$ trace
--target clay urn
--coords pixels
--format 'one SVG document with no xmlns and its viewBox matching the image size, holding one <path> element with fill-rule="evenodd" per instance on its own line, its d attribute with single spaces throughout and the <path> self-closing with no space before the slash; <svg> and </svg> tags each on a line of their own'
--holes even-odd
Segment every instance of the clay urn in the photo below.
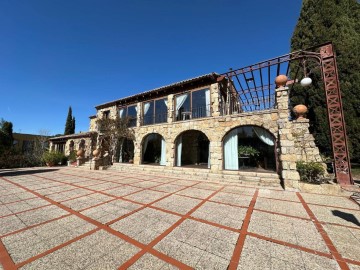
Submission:
<svg viewBox="0 0 360 270">
<path fill-rule="evenodd" d="M 78 158 L 79 157 L 83 157 L 85 153 L 83 149 L 79 149 L 76 154 Z"/>
<path fill-rule="evenodd" d="M 288 80 L 287 76 L 285 75 L 281 75 L 277 76 L 275 80 L 275 85 L 276 83 L 277 88 L 282 87 L 284 87 L 286 84 Z"/>
<path fill-rule="evenodd" d="M 304 119 L 304 117 L 306 114 L 308 110 L 306 106 L 302 104 L 300 104 L 295 106 L 294 105 L 293 111 L 296 116 L 296 119 Z"/>
<path fill-rule="evenodd" d="M 98 157 L 100 154 L 100 149 L 95 149 L 92 153 L 94 157 Z"/>
</svg>

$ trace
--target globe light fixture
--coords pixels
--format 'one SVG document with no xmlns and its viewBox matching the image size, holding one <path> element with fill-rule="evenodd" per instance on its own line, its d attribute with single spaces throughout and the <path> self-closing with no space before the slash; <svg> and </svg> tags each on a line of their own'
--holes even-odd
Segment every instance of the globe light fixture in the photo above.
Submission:
<svg viewBox="0 0 360 270">
<path fill-rule="evenodd" d="M 306 87 L 310 85 L 311 85 L 312 81 L 313 80 L 309 77 L 304 77 L 300 82 L 301 86 Z"/>
</svg>

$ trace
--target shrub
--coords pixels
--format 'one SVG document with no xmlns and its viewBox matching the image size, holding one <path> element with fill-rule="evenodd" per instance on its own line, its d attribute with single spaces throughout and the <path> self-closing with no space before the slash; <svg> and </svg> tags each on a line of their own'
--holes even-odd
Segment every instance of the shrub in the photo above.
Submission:
<svg viewBox="0 0 360 270">
<path fill-rule="evenodd" d="M 74 149 L 72 152 L 71 150 L 69 157 L 68 155 L 67 159 L 72 162 L 76 161 L 76 156 L 77 158 L 76 152 Z"/>
<path fill-rule="evenodd" d="M 296 163 L 296 168 L 300 175 L 300 180 L 306 182 L 311 183 L 315 183 L 319 184 L 323 182 L 324 182 L 324 178 L 325 170 L 321 163 L 313 162 L 305 162 L 301 161 Z"/>
<path fill-rule="evenodd" d="M 62 164 L 62 165 L 66 164 L 67 159 L 65 155 L 63 153 L 59 152 L 45 152 L 43 155 L 43 160 L 47 165 L 52 166 Z"/>
</svg>

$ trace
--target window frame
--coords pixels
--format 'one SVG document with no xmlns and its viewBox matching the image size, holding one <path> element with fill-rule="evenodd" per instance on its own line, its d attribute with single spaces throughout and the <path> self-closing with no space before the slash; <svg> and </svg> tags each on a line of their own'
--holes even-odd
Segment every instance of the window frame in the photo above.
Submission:
<svg viewBox="0 0 360 270">
<path fill-rule="evenodd" d="M 166 121 L 162 122 L 155 122 L 156 118 L 156 101 L 163 100 L 168 100 L 168 98 L 166 97 L 159 97 L 161 98 L 150 99 L 152 100 L 144 101 L 142 103 L 142 118 L 141 125 L 144 126 L 153 125 L 157 124 L 166 123 L 167 121 L 168 109 L 167 104 L 166 107 L 167 107 L 166 114 Z M 152 123 L 146 124 L 144 124 L 145 115 L 144 112 L 144 108 L 146 103 L 150 103 L 151 101 L 153 104 Z"/>
<path fill-rule="evenodd" d="M 137 109 L 135 109 L 136 113 L 136 116 L 134 117 L 130 117 L 128 115 L 128 111 L 129 107 L 133 107 L 137 108 L 137 103 L 132 103 L 132 104 L 120 106 L 118 108 L 118 112 L 117 114 L 120 118 L 124 118 L 129 117 L 129 120 L 130 118 L 128 125 L 130 127 L 136 127 L 137 125 L 138 118 Z M 123 117 L 120 116 L 120 113 L 121 109 L 125 109 L 125 116 Z M 130 124 L 132 120 L 135 120 L 135 124 Z"/>
<path fill-rule="evenodd" d="M 203 87 L 185 91 L 177 94 L 173 97 L 174 114 L 173 116 L 176 122 L 180 121 L 184 121 L 193 119 L 192 115 L 193 113 L 193 92 L 195 92 L 203 90 L 205 91 L 208 90 L 210 91 L 210 86 L 206 87 Z M 190 107 L 191 117 L 188 119 L 182 119 L 176 116 L 176 111 L 177 113 L 176 106 L 176 97 L 179 96 L 184 95 L 186 94 L 190 94 Z M 208 117 L 212 117 L 211 98 L 211 91 L 210 94 L 210 102 L 208 106 L 209 106 L 209 116 L 199 117 L 193 118 L 196 119 L 204 118 Z M 180 119 L 177 119 L 178 118 Z"/>
</svg>

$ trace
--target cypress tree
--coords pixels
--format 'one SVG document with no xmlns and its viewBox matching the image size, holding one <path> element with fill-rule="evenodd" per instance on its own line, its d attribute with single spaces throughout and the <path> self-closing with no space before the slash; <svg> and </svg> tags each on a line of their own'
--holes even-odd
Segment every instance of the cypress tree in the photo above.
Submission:
<svg viewBox="0 0 360 270">
<path fill-rule="evenodd" d="M 67 117 L 65 126 L 65 130 L 64 135 L 68 135 L 76 133 L 75 132 L 75 119 L 72 115 L 72 110 L 71 105 L 69 108 Z"/>
<path fill-rule="evenodd" d="M 360 94 L 360 4 L 355 0 L 303 0 L 302 9 L 295 29 L 291 41 L 291 50 L 294 51 L 307 48 L 330 41 L 332 41 L 334 46 L 337 59 L 338 72 L 342 97 L 342 101 L 347 131 L 350 154 L 353 161 L 360 161 L 360 99 L 358 98 Z M 294 105 L 304 102 L 309 108 L 309 115 L 311 130 L 321 151 L 329 155 L 331 154 L 331 141 L 329 132 L 324 89 L 319 71 L 315 71 L 312 75 L 313 83 L 312 87 L 304 89 L 304 88 L 295 87 L 291 95 L 292 104 Z"/>
</svg>

